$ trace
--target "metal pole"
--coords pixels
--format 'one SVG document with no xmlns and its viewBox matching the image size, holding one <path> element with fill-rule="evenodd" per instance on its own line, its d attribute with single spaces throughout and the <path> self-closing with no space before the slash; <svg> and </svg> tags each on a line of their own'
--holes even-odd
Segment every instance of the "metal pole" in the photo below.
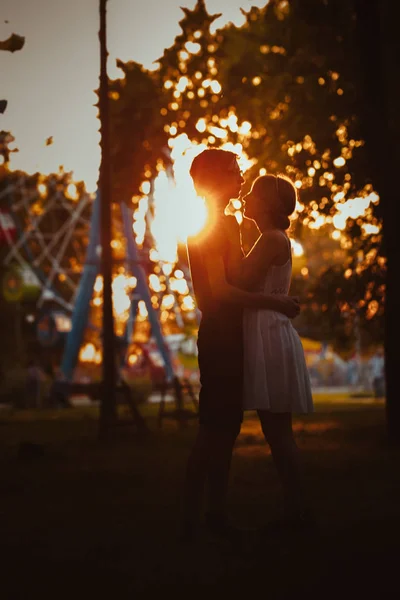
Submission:
<svg viewBox="0 0 400 600">
<path fill-rule="evenodd" d="M 112 301 L 112 251 L 111 247 L 112 233 L 112 221 L 110 159 L 109 118 L 109 111 L 107 61 L 106 8 L 107 0 L 100 0 L 100 29 L 99 33 L 100 47 L 100 75 L 99 108 L 101 128 L 101 160 L 99 185 L 100 191 L 100 227 L 102 252 L 101 257 L 101 268 L 103 279 L 103 360 L 102 366 L 103 370 L 102 394 L 100 409 L 99 438 L 103 440 L 109 438 L 111 430 L 116 420 L 116 409 L 115 386 L 116 382 L 115 363 L 115 346 Z"/>
</svg>

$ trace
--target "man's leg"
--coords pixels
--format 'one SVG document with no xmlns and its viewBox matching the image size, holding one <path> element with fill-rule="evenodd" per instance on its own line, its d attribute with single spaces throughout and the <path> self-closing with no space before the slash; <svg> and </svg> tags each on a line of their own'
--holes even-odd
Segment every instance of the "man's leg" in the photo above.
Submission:
<svg viewBox="0 0 400 600">
<path fill-rule="evenodd" d="M 225 518 L 226 510 L 226 505 L 229 482 L 229 478 L 233 449 L 239 430 L 239 426 L 229 431 L 212 431 L 210 437 L 210 444 L 213 449 L 210 463 L 208 471 L 208 513 Z"/>
<path fill-rule="evenodd" d="M 221 337 L 215 332 L 220 331 L 220 323 L 212 321 L 212 327 L 208 330 L 203 321 L 200 327 L 198 343 L 198 357 L 201 387 L 199 398 L 199 406 L 200 428 L 188 462 L 184 487 L 184 518 L 187 530 L 194 530 L 199 523 L 205 486 L 207 481 L 209 490 L 208 505 L 209 514 L 217 515 L 220 520 L 225 516 L 226 501 L 233 445 L 240 430 L 242 411 L 242 357 L 240 349 L 235 350 L 235 343 L 226 345 L 226 336 Z M 224 340 L 223 347 L 216 350 L 215 345 Z M 238 336 L 239 344 L 242 338 Z"/>
<path fill-rule="evenodd" d="M 208 430 L 205 426 L 200 425 L 198 433 L 187 463 L 184 485 L 183 500 L 183 517 L 185 526 L 189 529 L 195 529 L 199 523 L 204 492 L 212 448 L 211 447 Z"/>
<path fill-rule="evenodd" d="M 196 534 L 200 521 L 203 499 L 206 481 L 208 484 L 207 523 L 214 529 L 226 528 L 226 504 L 233 447 L 239 431 L 239 426 L 230 432 L 223 431 L 204 425 L 200 425 L 199 431 L 190 455 L 187 465 L 184 487 L 184 504 L 183 511 L 184 527 L 183 536 L 189 540 Z"/>
</svg>

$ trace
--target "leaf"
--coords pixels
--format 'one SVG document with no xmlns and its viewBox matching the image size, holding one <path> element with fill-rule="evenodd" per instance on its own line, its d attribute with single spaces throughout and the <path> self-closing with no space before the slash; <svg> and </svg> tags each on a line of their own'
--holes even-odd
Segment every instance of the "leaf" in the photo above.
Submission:
<svg viewBox="0 0 400 600">
<path fill-rule="evenodd" d="M 22 49 L 25 43 L 25 37 L 21 36 L 17 34 L 13 33 L 9 38 L 3 41 L 0 41 L 0 49 L 5 51 L 14 52 Z"/>
</svg>

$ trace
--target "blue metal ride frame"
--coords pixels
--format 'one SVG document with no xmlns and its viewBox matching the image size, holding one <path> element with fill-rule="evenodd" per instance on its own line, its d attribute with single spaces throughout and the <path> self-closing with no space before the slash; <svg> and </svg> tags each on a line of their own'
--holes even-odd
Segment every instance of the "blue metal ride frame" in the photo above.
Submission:
<svg viewBox="0 0 400 600">
<path fill-rule="evenodd" d="M 61 365 L 61 371 L 66 381 L 72 380 L 84 334 L 89 319 L 90 303 L 96 278 L 100 271 L 100 257 L 98 251 L 100 247 L 100 195 L 98 191 L 93 206 L 88 249 L 84 267 L 77 293 L 75 305 L 72 317 L 72 326 L 67 338 Z M 151 327 L 152 334 L 155 339 L 164 362 L 167 381 L 171 382 L 174 378 L 174 371 L 169 350 L 164 340 L 159 320 L 156 312 L 152 305 L 150 293 L 147 283 L 146 275 L 139 259 L 136 243 L 132 232 L 133 216 L 132 210 L 122 204 L 121 210 L 124 234 L 127 241 L 127 261 L 131 272 L 137 279 L 137 286 L 132 297 L 130 315 L 126 330 L 125 340 L 128 345 L 132 337 L 139 302 L 140 298 L 145 302 Z"/>
<path fill-rule="evenodd" d="M 121 208 L 124 233 L 127 241 L 127 248 L 128 262 L 131 272 L 137 279 L 137 284 L 131 307 L 130 317 L 127 328 L 128 332 L 132 332 L 135 320 L 138 303 L 138 298 L 142 299 L 146 306 L 151 327 L 151 332 L 156 341 L 164 363 L 168 383 L 174 379 L 174 371 L 169 350 L 164 340 L 159 320 L 156 312 L 152 305 L 150 293 L 145 272 L 140 262 L 135 241 L 132 233 L 133 215 L 133 211 L 122 203 Z"/>
<path fill-rule="evenodd" d="M 72 325 L 71 330 L 68 334 L 61 365 L 61 371 L 67 382 L 72 380 L 84 334 L 85 328 L 88 322 L 89 317 L 90 303 L 96 278 L 100 271 L 100 257 L 98 251 L 100 247 L 100 194 L 98 190 L 93 205 L 89 241 L 85 264 L 79 285 L 72 317 Z"/>
</svg>

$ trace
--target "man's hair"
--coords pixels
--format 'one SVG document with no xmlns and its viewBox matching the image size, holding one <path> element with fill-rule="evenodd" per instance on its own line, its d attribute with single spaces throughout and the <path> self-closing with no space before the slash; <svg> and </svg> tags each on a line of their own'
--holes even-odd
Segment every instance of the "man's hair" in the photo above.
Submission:
<svg viewBox="0 0 400 600">
<path fill-rule="evenodd" d="M 190 168 L 190 173 L 197 193 L 201 196 L 205 196 L 209 193 L 218 188 L 218 182 L 221 175 L 224 171 L 228 171 L 234 164 L 237 159 L 237 155 L 232 152 L 224 150 L 211 148 L 205 150 L 195 157 Z"/>
</svg>

